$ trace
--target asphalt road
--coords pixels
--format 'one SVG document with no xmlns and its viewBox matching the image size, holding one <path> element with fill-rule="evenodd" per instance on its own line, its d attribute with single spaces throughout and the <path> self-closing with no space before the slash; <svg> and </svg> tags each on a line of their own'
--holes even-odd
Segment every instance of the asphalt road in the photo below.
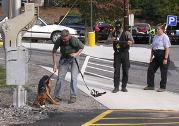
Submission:
<svg viewBox="0 0 179 126">
<path fill-rule="evenodd" d="M 179 112 L 171 111 L 165 111 L 145 110 L 100 110 L 102 111 L 96 110 L 92 110 L 94 111 L 78 112 L 63 112 L 53 113 L 49 113 L 49 118 L 47 119 L 38 121 L 32 124 L 25 124 L 9 125 L 12 126 L 105 126 L 110 126 L 114 125 L 119 126 L 178 126 L 179 124 Z"/>
<path fill-rule="evenodd" d="M 44 120 L 40 120 L 32 124 L 24 124 L 10 125 L 13 126 L 80 126 L 87 122 L 106 110 L 96 110 L 88 111 L 88 110 L 85 112 L 64 112 L 50 113 L 48 114 L 49 118 Z"/>
</svg>

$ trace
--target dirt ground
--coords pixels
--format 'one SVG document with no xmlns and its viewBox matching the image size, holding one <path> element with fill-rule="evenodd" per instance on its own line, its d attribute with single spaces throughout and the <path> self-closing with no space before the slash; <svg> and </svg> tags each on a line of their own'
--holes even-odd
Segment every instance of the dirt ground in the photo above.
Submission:
<svg viewBox="0 0 179 126">
<path fill-rule="evenodd" d="M 70 9 L 66 8 L 62 8 L 58 7 L 45 8 L 43 7 L 39 9 L 39 16 L 44 18 L 45 19 L 49 22 L 51 23 L 58 22 L 60 17 L 61 16 L 65 15 L 68 11 Z"/>
<path fill-rule="evenodd" d="M 53 23 L 59 21 L 59 17 L 66 14 L 69 10 L 69 8 L 54 7 L 40 7 L 39 10 L 39 16 L 43 18 L 49 22 L 49 23 Z M 0 6 L 0 16 L 3 16 L 2 6 L 1 8 Z M 76 13 L 77 13 L 79 12 L 75 9 L 71 10 Z"/>
</svg>

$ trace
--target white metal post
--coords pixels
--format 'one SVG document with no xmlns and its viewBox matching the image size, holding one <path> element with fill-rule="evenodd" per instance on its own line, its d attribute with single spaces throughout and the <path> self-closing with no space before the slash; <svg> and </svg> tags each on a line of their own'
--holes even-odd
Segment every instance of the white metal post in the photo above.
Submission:
<svg viewBox="0 0 179 126">
<path fill-rule="evenodd" d="M 6 16 L 10 19 L 5 23 L 4 30 L 6 33 L 5 38 L 6 58 L 6 83 L 10 85 L 16 85 L 16 88 L 14 89 L 13 96 L 13 105 L 16 107 L 24 106 L 26 103 L 26 92 L 24 88 L 23 89 L 23 85 L 25 85 L 25 79 L 28 80 L 25 77 L 27 73 L 26 68 L 27 68 L 26 59 L 27 50 L 21 47 L 21 31 L 18 29 L 14 29 L 20 25 L 18 21 L 17 23 L 18 18 L 17 18 L 20 14 L 21 4 L 21 0 L 3 0 L 3 5 L 5 5 L 4 9 L 3 7 L 4 15 Z M 13 33 L 14 34 L 8 34 L 7 32 L 9 31 Z M 13 27 L 10 27 L 12 26 L 7 24 L 11 24 L 14 23 Z M 18 34 L 15 33 L 19 32 L 18 33 Z"/>
<path fill-rule="evenodd" d="M 24 106 L 26 103 L 26 92 L 23 86 L 21 85 L 17 85 L 17 86 L 14 92 L 12 93 L 14 93 L 13 96 L 14 94 L 13 103 L 14 103 L 13 105 L 17 107 Z M 12 17 L 16 17 L 16 16 L 20 15 L 21 4 L 21 0 L 13 0 L 13 3 L 12 0 L 11 1 L 12 3 L 12 9 L 11 7 L 12 11 Z M 17 39 L 16 45 L 19 47 L 22 45 L 21 44 L 21 35 L 19 35 L 18 34 Z M 18 51 L 22 52 L 19 50 L 21 48 L 18 48 Z M 21 34 L 21 33 L 22 32 L 18 33 Z M 22 61 L 25 62 L 25 61 L 26 60 Z M 24 64 L 23 62 L 22 64 Z M 25 86 L 25 83 L 24 84 Z"/>
</svg>

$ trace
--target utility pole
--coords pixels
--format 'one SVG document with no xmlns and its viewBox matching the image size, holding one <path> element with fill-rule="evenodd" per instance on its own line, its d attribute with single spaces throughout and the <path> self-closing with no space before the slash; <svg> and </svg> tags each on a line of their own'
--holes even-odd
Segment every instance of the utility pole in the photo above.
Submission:
<svg viewBox="0 0 179 126">
<path fill-rule="evenodd" d="M 91 3 L 91 33 L 93 30 L 93 9 L 92 0 L 91 1 L 90 5 Z"/>
<path fill-rule="evenodd" d="M 9 85 L 15 85 L 16 87 L 13 93 L 13 105 L 16 107 L 24 106 L 26 102 L 26 91 L 24 87 L 22 86 L 27 82 L 28 76 L 28 66 L 27 62 L 28 58 L 28 50 L 22 46 L 21 42 L 22 38 L 21 30 L 30 24 L 31 27 L 35 21 L 37 17 L 38 13 L 35 9 L 35 4 L 31 3 L 25 5 L 24 11 L 22 14 L 20 13 L 21 5 L 21 0 L 3 0 L 3 5 L 5 5 L 5 8 L 3 8 L 4 13 L 5 11 L 5 16 L 8 16 L 9 19 L 2 25 L 3 32 L 5 37 L 4 39 L 5 43 L 6 58 L 6 84 Z"/>
<path fill-rule="evenodd" d="M 26 70 L 23 69 L 23 66 L 26 66 L 27 69 L 26 63 L 25 65 L 24 61 L 22 57 L 26 54 L 22 54 L 25 52 L 20 50 L 23 50 L 19 48 L 21 48 L 21 32 L 19 32 L 19 34 L 16 39 L 18 40 L 10 42 L 10 46 L 8 42 L 5 42 L 6 54 L 6 83 L 12 82 L 12 80 L 16 80 L 17 82 L 21 82 L 19 81 L 20 79 L 18 78 L 23 78 L 24 80 L 23 76 L 19 75 L 12 76 L 11 72 L 12 73 L 13 72 L 16 74 L 20 74 L 16 71 L 20 70 L 23 73 L 25 73 Z M 22 85 L 26 84 L 24 83 L 22 84 L 18 83 L 15 88 L 13 94 L 13 105 L 16 107 L 24 106 L 26 102 L 26 91 Z M 7 9 L 9 21 L 12 20 L 19 15 L 20 15 L 21 4 L 21 0 L 7 0 Z M 9 57 L 10 57 L 13 56 L 14 58 L 17 56 L 16 62 L 11 62 Z M 17 51 L 19 54 L 20 55 L 16 55 Z M 19 66 L 22 66 L 22 68 L 19 68 Z M 13 52 L 12 50 L 14 50 L 14 54 Z M 13 30 L 12 28 L 11 30 Z M 19 56 L 21 57 L 18 57 Z"/>
<path fill-rule="evenodd" d="M 21 4 L 21 0 L 2 0 L 2 4 L 4 16 L 8 17 L 10 19 L 19 15 L 20 14 Z"/>
<path fill-rule="evenodd" d="M 128 26 L 129 28 L 129 0 L 123 0 L 124 4 L 124 29 L 125 31 L 129 29 Z"/>
</svg>

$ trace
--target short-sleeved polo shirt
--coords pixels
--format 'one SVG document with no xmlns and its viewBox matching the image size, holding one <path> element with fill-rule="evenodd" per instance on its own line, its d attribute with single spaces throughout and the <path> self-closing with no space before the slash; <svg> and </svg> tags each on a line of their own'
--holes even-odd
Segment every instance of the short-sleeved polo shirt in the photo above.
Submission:
<svg viewBox="0 0 179 126">
<path fill-rule="evenodd" d="M 58 39 L 54 45 L 53 49 L 53 53 L 56 52 L 59 47 L 60 47 L 60 51 L 63 57 L 64 56 L 68 56 L 72 53 L 78 52 L 79 50 L 84 48 L 84 44 L 77 38 L 73 37 L 72 36 L 68 42 L 64 42 L 61 38 Z"/>
<path fill-rule="evenodd" d="M 160 49 L 161 50 L 165 50 L 165 48 L 167 48 L 171 47 L 171 45 L 169 37 L 164 33 L 165 34 L 160 35 L 156 35 L 153 39 L 152 45 L 152 49 L 155 50 Z"/>
</svg>

